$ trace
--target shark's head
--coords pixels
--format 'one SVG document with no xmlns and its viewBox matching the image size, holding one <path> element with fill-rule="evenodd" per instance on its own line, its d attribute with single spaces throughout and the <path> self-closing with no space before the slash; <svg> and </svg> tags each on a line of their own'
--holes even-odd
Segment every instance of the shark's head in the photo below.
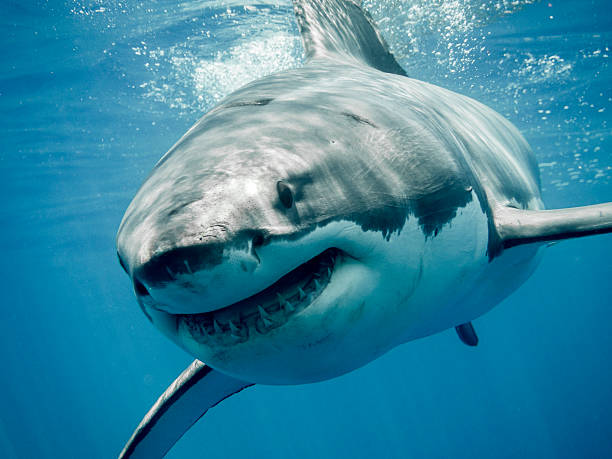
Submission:
<svg viewBox="0 0 612 459">
<path fill-rule="evenodd" d="M 302 103 L 298 97 L 252 98 L 248 90 L 238 92 L 194 126 L 157 165 L 126 211 L 117 237 L 119 259 L 133 281 L 139 304 L 154 325 L 200 360 L 225 373 L 254 383 L 301 383 L 329 378 L 357 368 L 401 342 L 410 326 L 399 312 L 423 275 L 423 256 L 427 239 L 437 233 L 473 196 L 454 166 L 440 161 L 424 175 L 413 176 L 407 185 L 396 161 L 394 132 L 382 130 L 364 114 L 328 108 L 324 93 L 306 95 L 322 104 Z M 420 192 L 437 179 L 441 185 L 429 194 Z M 401 234 L 402 252 L 393 244 Z M 410 213 L 414 217 L 412 226 L 405 226 Z M 436 164 L 434 151 L 426 155 Z"/>
</svg>

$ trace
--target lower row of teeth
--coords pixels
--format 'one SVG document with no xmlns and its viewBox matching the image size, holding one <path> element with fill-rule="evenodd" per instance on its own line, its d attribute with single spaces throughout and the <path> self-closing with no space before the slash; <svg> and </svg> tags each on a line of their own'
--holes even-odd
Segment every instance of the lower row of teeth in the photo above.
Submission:
<svg viewBox="0 0 612 459">
<path fill-rule="evenodd" d="M 322 284 L 329 282 L 333 270 L 334 258 L 330 257 L 329 261 L 323 262 L 323 270 L 319 273 L 315 274 L 312 282 L 307 285 L 313 286 L 306 291 L 300 287 L 289 296 L 277 293 L 277 301 L 267 305 L 257 305 L 257 313 L 248 315 L 244 320 L 239 316 L 229 320 L 225 323 L 221 322 L 214 316 L 212 320 L 200 319 L 195 316 L 184 316 L 183 322 L 188 328 L 194 338 L 207 340 L 213 338 L 228 338 L 234 342 L 242 342 L 247 340 L 249 336 L 249 328 L 254 327 L 257 332 L 264 334 L 286 322 L 291 315 L 309 305 L 322 288 Z"/>
</svg>

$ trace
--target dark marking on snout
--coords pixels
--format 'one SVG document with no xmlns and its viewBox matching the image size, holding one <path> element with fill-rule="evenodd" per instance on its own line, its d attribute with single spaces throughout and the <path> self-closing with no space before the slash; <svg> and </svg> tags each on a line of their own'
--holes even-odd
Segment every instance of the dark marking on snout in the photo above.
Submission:
<svg viewBox="0 0 612 459">
<path fill-rule="evenodd" d="M 184 201 L 176 204 L 171 208 L 167 210 L 167 217 L 170 218 L 181 213 L 184 209 L 188 207 L 192 204 L 200 201 L 201 197 L 200 193 L 194 193 L 196 197 L 192 197 Z M 175 186 L 179 186 L 181 181 L 185 179 L 175 182 Z"/>
<path fill-rule="evenodd" d="M 247 106 L 263 106 L 267 105 L 275 99 L 271 98 L 263 98 L 261 99 L 254 100 L 248 101 L 240 101 L 234 102 L 224 106 L 223 108 L 231 108 Z"/>
<path fill-rule="evenodd" d="M 353 113 L 347 112 L 343 112 L 342 115 L 362 124 L 368 125 L 374 128 L 375 128 L 379 127 L 371 121 L 367 119 Z"/>
</svg>

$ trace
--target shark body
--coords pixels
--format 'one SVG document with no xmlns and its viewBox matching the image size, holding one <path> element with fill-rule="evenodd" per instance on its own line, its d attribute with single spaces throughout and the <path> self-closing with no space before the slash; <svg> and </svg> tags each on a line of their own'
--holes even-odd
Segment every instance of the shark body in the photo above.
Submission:
<svg viewBox="0 0 612 459">
<path fill-rule="evenodd" d="M 219 401 L 252 384 L 300 384 L 332 378 L 366 364 L 397 345 L 454 327 L 465 344 L 477 345 L 478 339 L 470 321 L 487 312 L 524 282 L 535 269 L 543 242 L 612 231 L 612 203 L 562 210 L 543 210 L 537 164 L 528 144 L 515 127 L 496 112 L 477 101 L 430 84 L 407 77 L 388 50 L 370 18 L 351 0 L 294 0 L 294 7 L 307 55 L 306 66 L 260 79 L 234 92 L 196 123 L 158 163 L 126 211 L 117 236 L 119 260 L 132 279 L 140 308 L 157 328 L 198 359 L 175 381 L 146 416 L 122 452 L 122 457 L 161 457 L 195 421 Z"/>
</svg>

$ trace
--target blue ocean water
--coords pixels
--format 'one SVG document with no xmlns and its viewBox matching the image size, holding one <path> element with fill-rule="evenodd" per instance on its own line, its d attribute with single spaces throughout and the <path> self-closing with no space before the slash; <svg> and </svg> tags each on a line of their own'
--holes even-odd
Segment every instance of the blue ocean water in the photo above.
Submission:
<svg viewBox="0 0 612 459">
<path fill-rule="evenodd" d="M 275 4 L 241 1 L 8 1 L 3 1 L 0 22 L 0 254 L 2 320 L 0 324 L 0 457 L 115 457 L 149 407 L 192 358 L 164 338 L 148 322 L 135 303 L 130 283 L 116 261 L 114 237 L 124 210 L 155 162 L 201 115 L 225 95 L 256 77 L 302 64 L 302 49 L 288 0 Z M 542 264 L 522 289 L 474 323 L 482 343 L 474 349 L 461 345 L 453 330 L 401 346 L 361 369 L 328 382 L 294 387 L 254 386 L 212 410 L 182 438 L 168 457 L 232 458 L 237 457 L 295 458 L 328 457 L 432 458 L 515 457 L 561 458 L 612 457 L 612 333 L 612 237 L 608 235 L 560 243 L 547 249 Z M 545 201 L 549 208 L 612 201 L 612 12 L 608 1 L 486 1 L 366 0 L 366 5 L 408 74 L 468 95 L 493 107 L 517 125 L 532 146 L 540 163 Z"/>
</svg>

